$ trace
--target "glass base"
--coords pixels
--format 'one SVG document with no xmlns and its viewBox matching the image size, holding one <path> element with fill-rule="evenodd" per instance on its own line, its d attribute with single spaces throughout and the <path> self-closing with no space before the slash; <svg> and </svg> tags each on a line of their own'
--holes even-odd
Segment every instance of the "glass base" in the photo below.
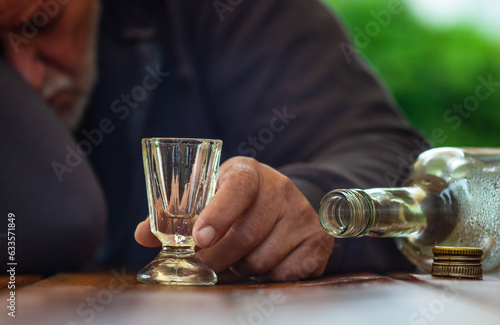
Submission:
<svg viewBox="0 0 500 325">
<path fill-rule="evenodd" d="M 217 282 L 217 277 L 214 271 L 213 271 L 201 262 L 196 255 L 192 247 L 186 248 L 179 248 L 163 247 L 162 250 L 154 260 L 139 271 L 136 278 L 140 282 L 148 284 L 177 285 L 196 285 L 200 286 L 213 285 Z"/>
</svg>

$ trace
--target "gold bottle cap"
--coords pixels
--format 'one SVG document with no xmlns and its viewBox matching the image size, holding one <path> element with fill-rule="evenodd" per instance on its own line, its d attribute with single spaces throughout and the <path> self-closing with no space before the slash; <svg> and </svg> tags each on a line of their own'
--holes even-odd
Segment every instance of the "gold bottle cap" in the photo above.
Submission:
<svg viewBox="0 0 500 325">
<path fill-rule="evenodd" d="M 483 251 L 481 248 L 469 247 L 450 247 L 436 246 L 433 249 L 434 259 L 431 272 L 433 276 L 437 276 L 474 279 L 482 279 L 482 263 L 481 265 Z"/>
<path fill-rule="evenodd" d="M 474 247 L 454 247 L 438 246 L 434 246 L 432 251 L 436 256 L 436 254 L 445 255 L 456 255 L 477 256 L 482 256 L 483 252 L 484 251 L 480 248 Z"/>
</svg>

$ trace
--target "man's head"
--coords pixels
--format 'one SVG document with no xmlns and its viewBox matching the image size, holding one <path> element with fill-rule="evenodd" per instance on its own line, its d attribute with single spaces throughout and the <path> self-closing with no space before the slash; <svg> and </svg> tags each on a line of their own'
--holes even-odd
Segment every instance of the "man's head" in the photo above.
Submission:
<svg viewBox="0 0 500 325">
<path fill-rule="evenodd" d="M 1 0 L 0 5 L 0 40 L 5 58 L 23 77 L 33 88 L 43 96 L 49 106 L 53 108 L 60 119 L 67 125 L 72 128 L 76 127 L 82 114 L 92 87 L 95 76 L 95 37 L 97 21 L 97 2 L 93 0 Z"/>
</svg>

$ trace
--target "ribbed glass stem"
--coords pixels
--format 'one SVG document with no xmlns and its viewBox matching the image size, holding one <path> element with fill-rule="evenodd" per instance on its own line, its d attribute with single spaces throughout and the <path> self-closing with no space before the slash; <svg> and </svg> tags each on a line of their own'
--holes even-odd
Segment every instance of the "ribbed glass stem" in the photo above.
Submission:
<svg viewBox="0 0 500 325">
<path fill-rule="evenodd" d="M 184 258 L 194 256 L 195 252 L 194 246 L 188 245 L 190 246 L 171 246 L 163 245 L 160 253 L 162 257 L 167 257 Z"/>
</svg>

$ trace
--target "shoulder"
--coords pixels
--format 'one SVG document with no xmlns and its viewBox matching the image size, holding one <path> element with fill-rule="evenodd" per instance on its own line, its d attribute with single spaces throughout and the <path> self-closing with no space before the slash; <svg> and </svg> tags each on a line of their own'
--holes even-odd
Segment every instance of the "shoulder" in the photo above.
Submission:
<svg viewBox="0 0 500 325">
<path fill-rule="evenodd" d="M 263 38 L 273 38 L 278 41 L 309 32 L 313 32 L 317 37 L 321 35 L 345 40 L 345 33 L 334 13 L 319 0 L 179 0 L 166 3 L 170 19 L 178 21 L 185 29 L 185 35 L 198 42 L 213 46 L 218 41 L 238 40 L 247 44 L 255 40 Z"/>
</svg>

